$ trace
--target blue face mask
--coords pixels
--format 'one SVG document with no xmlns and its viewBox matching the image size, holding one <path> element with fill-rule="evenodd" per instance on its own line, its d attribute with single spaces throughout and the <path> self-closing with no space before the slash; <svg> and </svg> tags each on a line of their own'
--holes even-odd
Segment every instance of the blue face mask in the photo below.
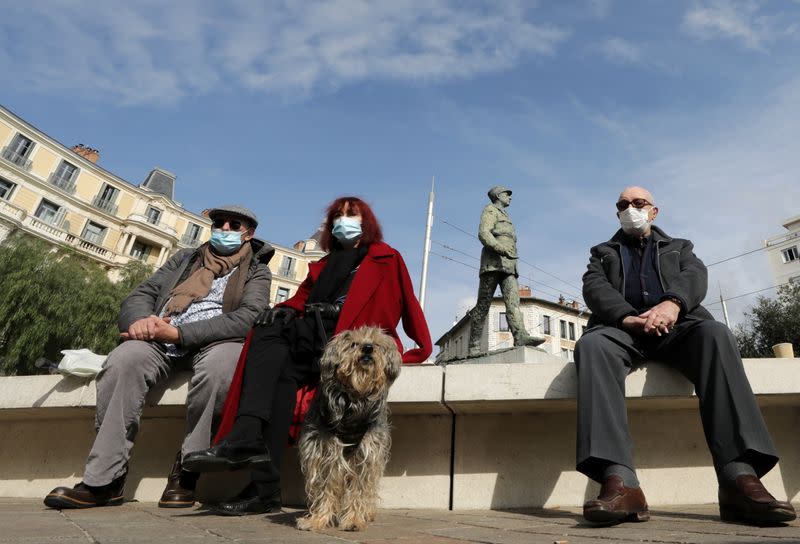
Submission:
<svg viewBox="0 0 800 544">
<path fill-rule="evenodd" d="M 225 231 L 218 229 L 212 229 L 211 237 L 209 241 L 210 245 L 215 252 L 221 255 L 230 255 L 237 251 L 242 246 L 241 232 L 235 231 Z"/>
<path fill-rule="evenodd" d="M 361 220 L 350 217 L 343 216 L 334 220 L 333 223 L 332 235 L 343 245 L 347 246 L 351 246 L 362 236 Z"/>
</svg>

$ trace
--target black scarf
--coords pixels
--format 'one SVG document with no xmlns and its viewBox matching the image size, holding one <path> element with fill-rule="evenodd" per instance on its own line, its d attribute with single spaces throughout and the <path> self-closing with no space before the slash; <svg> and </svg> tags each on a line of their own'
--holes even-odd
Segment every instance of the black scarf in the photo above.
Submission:
<svg viewBox="0 0 800 544">
<path fill-rule="evenodd" d="M 360 263 L 368 252 L 368 246 L 349 249 L 337 249 L 330 252 L 327 263 L 312 287 L 307 303 L 321 302 L 332 303 L 349 289 L 351 273 Z"/>
</svg>

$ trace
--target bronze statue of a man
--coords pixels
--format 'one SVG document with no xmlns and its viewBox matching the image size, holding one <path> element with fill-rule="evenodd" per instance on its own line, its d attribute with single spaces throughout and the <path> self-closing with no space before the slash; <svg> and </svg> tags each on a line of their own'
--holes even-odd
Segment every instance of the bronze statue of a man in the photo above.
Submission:
<svg viewBox="0 0 800 544">
<path fill-rule="evenodd" d="M 506 319 L 513 336 L 515 346 L 537 346 L 545 341 L 544 337 L 530 335 L 525 328 L 523 318 L 519 308 L 520 302 L 517 263 L 516 234 L 511 220 L 506 209 L 511 203 L 512 191 L 502 186 L 495 186 L 489 190 L 488 195 L 491 201 L 484 209 L 481 215 L 478 236 L 483 246 L 481 257 L 479 274 L 480 278 L 476 305 L 470 312 L 470 326 L 469 357 L 482 355 L 481 337 L 491 301 L 499 283 L 506 308 Z"/>
</svg>

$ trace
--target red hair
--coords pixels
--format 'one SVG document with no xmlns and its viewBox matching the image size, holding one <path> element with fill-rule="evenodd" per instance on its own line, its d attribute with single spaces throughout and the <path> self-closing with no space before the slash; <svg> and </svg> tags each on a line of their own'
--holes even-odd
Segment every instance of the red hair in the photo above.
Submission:
<svg viewBox="0 0 800 544">
<path fill-rule="evenodd" d="M 336 215 L 347 203 L 349 210 L 357 211 L 361 216 L 362 222 L 362 235 L 360 241 L 360 245 L 367 245 L 384 240 L 382 230 L 378 221 L 369 205 L 360 198 L 353 196 L 338 197 L 327 208 L 325 213 L 326 217 L 323 231 L 320 242 L 321 247 L 326 251 L 330 251 L 338 243 L 332 235 L 333 222 Z"/>
</svg>

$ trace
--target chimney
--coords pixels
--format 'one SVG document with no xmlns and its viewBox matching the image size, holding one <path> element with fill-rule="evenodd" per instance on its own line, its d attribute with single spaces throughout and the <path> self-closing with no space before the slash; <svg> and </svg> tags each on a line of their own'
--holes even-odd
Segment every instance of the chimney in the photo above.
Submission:
<svg viewBox="0 0 800 544">
<path fill-rule="evenodd" d="M 522 297 L 530 297 L 532 296 L 532 292 L 530 287 L 526 285 L 521 285 L 519 288 L 519 296 Z"/>
<path fill-rule="evenodd" d="M 73 152 L 85 158 L 91 162 L 96 164 L 99 160 L 100 152 L 96 149 L 85 146 L 82 144 L 77 144 L 71 148 Z"/>
<path fill-rule="evenodd" d="M 577 310 L 579 308 L 579 304 L 578 301 L 573 299 L 570 304 L 572 308 Z"/>
<path fill-rule="evenodd" d="M 560 305 L 564 305 L 566 304 L 566 300 L 564 296 L 563 295 L 559 295 L 558 304 Z"/>
</svg>

